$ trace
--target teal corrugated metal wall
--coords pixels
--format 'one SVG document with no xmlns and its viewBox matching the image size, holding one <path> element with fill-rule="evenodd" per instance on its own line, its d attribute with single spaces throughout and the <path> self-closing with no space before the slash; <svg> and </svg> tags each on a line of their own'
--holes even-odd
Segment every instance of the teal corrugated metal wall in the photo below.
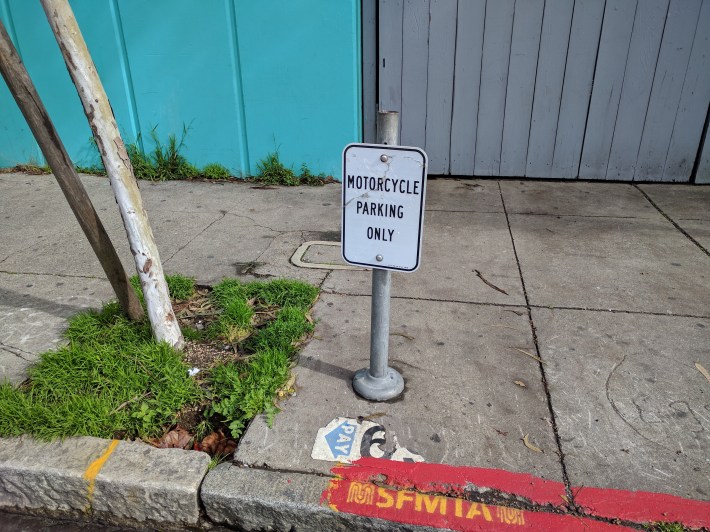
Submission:
<svg viewBox="0 0 710 532">
<path fill-rule="evenodd" d="M 239 176 L 256 173 L 256 162 L 270 152 L 278 150 L 284 162 L 298 166 L 304 161 L 314 170 L 337 174 L 342 147 L 361 138 L 360 0 L 149 0 L 74 0 L 70 1 L 107 92 L 125 141 L 132 142 L 141 134 L 146 149 L 151 149 L 150 132 L 155 126 L 162 141 L 171 133 L 179 135 L 188 126 L 185 154 L 193 164 L 222 163 Z M 23 0 L 0 0 L 0 17 L 14 41 L 71 157 L 77 164 L 89 165 L 98 161 L 83 111 L 39 2 Z M 0 82 L 0 167 L 42 160 L 41 154 L 5 84 Z"/>
</svg>

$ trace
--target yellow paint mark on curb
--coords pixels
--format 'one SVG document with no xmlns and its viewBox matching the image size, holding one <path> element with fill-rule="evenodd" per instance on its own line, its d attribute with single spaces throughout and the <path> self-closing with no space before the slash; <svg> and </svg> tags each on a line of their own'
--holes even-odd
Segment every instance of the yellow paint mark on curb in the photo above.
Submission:
<svg viewBox="0 0 710 532">
<path fill-rule="evenodd" d="M 83 478 L 89 482 L 87 498 L 90 506 L 92 501 L 96 478 L 103 466 L 120 442 L 120 440 L 112 440 L 105 452 L 98 458 L 90 464 L 83 474 Z"/>
</svg>

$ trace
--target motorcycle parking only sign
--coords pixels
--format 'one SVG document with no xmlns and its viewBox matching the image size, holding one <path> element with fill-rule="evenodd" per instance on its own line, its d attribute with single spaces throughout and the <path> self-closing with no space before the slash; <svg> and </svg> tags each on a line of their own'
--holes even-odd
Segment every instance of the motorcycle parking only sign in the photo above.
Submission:
<svg viewBox="0 0 710 532">
<path fill-rule="evenodd" d="M 343 259 L 350 264 L 395 271 L 414 272 L 420 265 L 427 167 L 427 155 L 419 148 L 366 144 L 350 144 L 343 150 L 343 169 L 342 188 L 343 198 L 341 236 Z"/>
</svg>

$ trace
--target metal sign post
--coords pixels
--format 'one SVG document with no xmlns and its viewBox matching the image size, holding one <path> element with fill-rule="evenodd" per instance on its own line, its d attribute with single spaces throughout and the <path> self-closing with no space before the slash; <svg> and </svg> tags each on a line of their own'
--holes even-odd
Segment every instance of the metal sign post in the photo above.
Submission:
<svg viewBox="0 0 710 532">
<path fill-rule="evenodd" d="M 420 264 L 427 161 L 426 154 L 418 148 L 403 148 L 398 146 L 399 116 L 398 112 L 379 112 L 377 121 L 378 145 L 352 144 L 344 149 L 342 241 L 343 260 L 351 264 L 373 267 L 372 281 L 370 366 L 356 372 L 353 378 L 353 388 L 363 398 L 375 401 L 383 401 L 399 396 L 405 387 L 402 375 L 388 365 L 391 271 L 414 272 Z"/>
</svg>

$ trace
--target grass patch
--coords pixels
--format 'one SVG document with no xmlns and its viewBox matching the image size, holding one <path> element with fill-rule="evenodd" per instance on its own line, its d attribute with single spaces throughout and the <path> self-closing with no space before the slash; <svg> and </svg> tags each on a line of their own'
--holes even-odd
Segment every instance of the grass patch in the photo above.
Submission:
<svg viewBox="0 0 710 532">
<path fill-rule="evenodd" d="M 51 170 L 47 164 L 39 165 L 33 162 L 30 162 L 26 164 L 19 164 L 13 167 L 5 168 L 0 169 L 0 173 L 9 173 L 13 172 L 24 173 L 32 175 L 39 175 L 50 174 Z"/>
<path fill-rule="evenodd" d="M 657 522 L 646 528 L 656 532 L 683 532 L 687 530 L 681 523 L 673 522 L 669 523 L 661 522 Z"/>
<path fill-rule="evenodd" d="M 218 163 L 210 163 L 203 168 L 201 173 L 203 178 L 210 179 L 226 179 L 230 177 L 229 169 Z"/>
<path fill-rule="evenodd" d="M 299 185 L 319 186 L 327 183 L 334 182 L 332 178 L 322 173 L 314 175 L 304 162 L 301 166 L 300 174 L 296 174 L 292 167 L 285 166 L 281 161 L 277 150 L 268 154 L 261 160 L 257 164 L 258 173 L 252 180 L 268 185 L 294 186 Z"/>
<path fill-rule="evenodd" d="M 185 125 L 179 138 L 174 134 L 168 135 L 166 144 L 159 138 L 156 125 L 149 133 L 155 147 L 149 152 L 143 150 L 140 133 L 135 142 L 125 145 L 136 178 L 151 181 L 159 181 L 191 179 L 226 180 L 233 179 L 227 167 L 215 162 L 207 164 L 201 169 L 187 160 L 184 154 L 189 127 Z M 300 185 L 319 186 L 335 182 L 334 178 L 323 173 L 314 174 L 306 163 L 302 163 L 299 174 L 291 166 L 287 166 L 281 161 L 278 149 L 257 162 L 257 175 L 248 177 L 248 180 L 266 185 L 296 186 Z M 31 174 L 49 174 L 52 170 L 46 165 L 42 166 L 31 163 L 0 170 L 9 172 L 13 171 Z M 100 162 L 96 165 L 90 166 L 75 165 L 76 172 L 97 175 L 107 175 L 103 166 Z M 89 141 L 98 155 L 95 138 L 90 137 Z"/>
<path fill-rule="evenodd" d="M 318 294 L 318 289 L 305 283 L 283 280 L 268 282 L 241 283 L 235 280 L 225 280 L 212 289 L 195 286 L 194 280 L 183 276 L 167 276 L 175 310 L 188 343 L 184 353 L 179 353 L 166 344 L 153 341 L 148 321 L 131 322 L 123 316 L 117 303 L 110 303 L 101 310 L 81 313 L 73 317 L 65 334 L 68 344 L 62 348 L 42 354 L 39 363 L 30 370 L 28 380 L 19 387 L 0 384 L 0 436 L 32 435 L 45 440 L 77 435 L 88 435 L 107 438 L 152 438 L 157 446 L 174 446 L 168 441 L 180 441 L 180 446 L 205 444 L 217 456 L 230 452 L 249 420 L 263 411 L 270 421 L 278 411 L 277 398 L 290 388 L 289 378 L 298 350 L 314 327 L 308 313 Z M 188 370 L 193 366 L 201 369 L 194 377 Z M 139 279 L 134 276 L 131 281 L 135 288 Z"/>
<path fill-rule="evenodd" d="M 45 440 L 76 435 L 87 435 L 108 438 L 116 437 L 145 438 L 160 435 L 164 426 L 174 423 L 178 411 L 185 405 L 200 400 L 205 393 L 189 376 L 179 354 L 168 345 L 153 341 L 147 322 L 132 323 L 123 316 L 117 303 L 111 303 L 101 310 L 79 314 L 72 319 L 65 335 L 70 344 L 57 350 L 42 354 L 40 362 L 30 370 L 28 381 L 16 389 L 5 383 L 0 388 L 0 408 L 6 415 L 0 416 L 0 436 L 32 435 Z"/>
<path fill-rule="evenodd" d="M 143 149 L 140 132 L 135 142 L 125 145 L 136 178 L 151 181 L 160 181 L 190 179 L 227 180 L 233 179 L 228 169 L 224 165 L 215 162 L 207 164 L 201 169 L 188 161 L 184 154 L 186 138 L 190 127 L 184 126 L 180 138 L 174 134 L 168 135 L 167 142 L 163 143 L 157 134 L 157 125 L 149 133 L 155 147 L 148 153 Z M 247 178 L 248 180 L 268 185 L 295 186 L 300 185 L 319 186 L 336 181 L 323 173 L 314 174 L 305 162 L 297 175 L 292 166 L 287 166 L 281 161 L 278 150 L 268 154 L 257 163 L 258 174 Z M 30 163 L 0 170 L 0 172 L 21 172 L 31 174 L 48 174 L 52 171 L 46 164 L 41 166 L 31 162 Z M 87 166 L 75 165 L 76 172 L 97 175 L 107 175 L 100 161 L 97 165 Z M 88 141 L 99 156 L 96 142 L 93 136 Z"/>
<path fill-rule="evenodd" d="M 275 185 L 294 186 L 299 184 L 299 180 L 292 168 L 286 167 L 281 161 L 278 151 L 267 154 L 265 158 L 257 162 L 258 175 L 254 177 L 260 182 L 269 185 Z"/>
<path fill-rule="evenodd" d="M 185 146 L 185 138 L 189 129 L 186 125 L 179 140 L 175 134 L 169 134 L 167 144 L 163 144 L 157 135 L 156 128 L 151 129 L 151 137 L 155 145 L 153 151 L 149 153 L 144 152 L 140 146 L 140 137 L 136 142 L 125 146 L 134 169 L 135 178 L 156 181 L 193 178 L 200 176 L 199 168 L 188 162 L 183 153 Z"/>
</svg>

